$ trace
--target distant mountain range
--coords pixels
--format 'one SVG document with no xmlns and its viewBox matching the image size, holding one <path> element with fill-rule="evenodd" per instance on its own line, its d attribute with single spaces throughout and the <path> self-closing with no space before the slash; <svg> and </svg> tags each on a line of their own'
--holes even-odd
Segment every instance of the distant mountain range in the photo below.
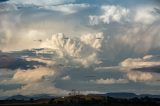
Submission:
<svg viewBox="0 0 160 106">
<path fill-rule="evenodd" d="M 27 100 L 25 101 L 32 99 L 36 100 L 41 99 L 46 99 L 53 98 L 55 97 L 47 94 L 38 94 L 36 95 L 30 96 L 16 95 L 6 98 L 6 100 Z"/>
<path fill-rule="evenodd" d="M 21 95 L 15 95 L 10 97 L 9 97 L 5 100 L 30 100 L 30 97 L 25 96 Z"/>
<path fill-rule="evenodd" d="M 160 95 L 145 94 L 142 94 L 138 95 L 134 93 L 124 92 L 116 92 L 114 93 L 99 94 L 92 94 L 94 95 L 98 95 L 107 97 L 107 96 L 115 98 L 124 98 L 129 99 L 137 97 L 138 98 L 146 97 L 153 98 L 160 98 Z M 7 98 L 6 100 L 28 100 L 32 99 L 36 100 L 41 99 L 45 99 L 56 98 L 54 96 L 46 94 L 40 94 L 31 96 L 15 95 Z"/>
<path fill-rule="evenodd" d="M 134 93 L 124 92 L 114 92 L 116 93 L 111 93 L 101 94 L 99 95 L 106 96 L 107 96 L 115 98 L 125 98 L 129 99 L 137 97 L 138 98 L 146 97 L 155 98 L 160 98 L 160 95 L 144 94 L 142 94 L 138 95 Z"/>
<path fill-rule="evenodd" d="M 103 94 L 103 96 L 107 96 L 115 98 L 132 98 L 137 97 L 137 95 L 133 93 L 122 92 L 118 92 L 116 93 L 109 93 Z"/>
</svg>

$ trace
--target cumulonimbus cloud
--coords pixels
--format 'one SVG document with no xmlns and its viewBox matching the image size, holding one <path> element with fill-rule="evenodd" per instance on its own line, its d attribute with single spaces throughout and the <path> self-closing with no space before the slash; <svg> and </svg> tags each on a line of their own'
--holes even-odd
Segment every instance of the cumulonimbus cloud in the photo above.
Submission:
<svg viewBox="0 0 160 106">
<path fill-rule="evenodd" d="M 43 48 L 47 48 L 51 49 L 56 52 L 58 56 L 61 61 L 60 63 L 66 65 L 73 65 L 80 64 L 84 66 L 88 66 L 94 64 L 99 64 L 100 62 L 100 60 L 98 58 L 98 53 L 101 47 L 103 39 L 103 35 L 102 33 L 94 34 L 88 34 L 84 35 L 79 38 L 72 38 L 61 33 L 59 33 L 54 35 L 53 35 L 51 39 L 47 39 L 46 41 L 42 43 L 41 47 Z M 59 62 L 57 61 L 56 61 L 57 63 Z"/>
</svg>

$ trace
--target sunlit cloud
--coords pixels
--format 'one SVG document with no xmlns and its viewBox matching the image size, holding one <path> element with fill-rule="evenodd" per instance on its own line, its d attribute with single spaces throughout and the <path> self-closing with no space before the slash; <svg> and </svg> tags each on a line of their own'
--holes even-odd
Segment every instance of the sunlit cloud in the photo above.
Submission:
<svg viewBox="0 0 160 106">
<path fill-rule="evenodd" d="M 95 82 L 97 84 L 124 84 L 128 83 L 128 80 L 126 79 L 117 79 L 109 78 L 105 79 L 101 78 L 102 79 L 98 79 L 94 81 L 95 80 L 91 80 L 91 82 Z"/>
<path fill-rule="evenodd" d="M 25 95 L 43 94 L 62 95 L 67 95 L 71 89 L 78 89 L 85 94 L 92 93 L 100 93 L 116 91 L 122 91 L 143 93 L 143 91 L 151 93 L 160 92 L 154 89 L 159 89 L 160 61 L 160 36 L 159 32 L 160 28 L 160 18 L 158 1 L 143 0 L 141 1 L 137 0 L 133 1 L 127 0 L 101 0 L 103 1 L 96 0 L 92 1 L 88 0 L 32 0 L 8 0 L 4 2 L 0 2 L 0 88 L 0 94 L 3 96 L 8 96 L 20 94 Z M 145 90 L 139 91 L 139 87 L 143 86 Z"/>
<path fill-rule="evenodd" d="M 105 5 L 107 6 L 102 6 L 101 8 L 104 13 L 102 15 L 98 16 L 91 16 L 93 15 L 89 16 L 90 22 L 91 25 L 95 25 L 100 23 L 104 23 L 108 24 L 112 22 L 119 22 L 125 18 L 127 18 L 127 17 L 129 13 L 129 9 L 119 6 L 109 5 Z"/>
</svg>

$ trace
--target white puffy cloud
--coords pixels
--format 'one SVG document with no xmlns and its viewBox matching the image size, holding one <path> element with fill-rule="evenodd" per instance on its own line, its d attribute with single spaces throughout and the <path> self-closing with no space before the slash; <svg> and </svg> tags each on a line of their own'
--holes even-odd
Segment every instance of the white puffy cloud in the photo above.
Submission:
<svg viewBox="0 0 160 106">
<path fill-rule="evenodd" d="M 102 45 L 102 43 L 101 43 L 104 38 L 103 37 L 103 33 L 98 33 L 94 35 L 90 33 L 83 35 L 80 37 L 81 41 L 85 43 L 87 45 L 89 45 L 96 49 L 100 49 Z"/>
<path fill-rule="evenodd" d="M 127 8 L 117 5 L 103 5 L 105 6 L 101 6 L 101 10 L 103 14 L 99 15 L 91 15 L 89 16 L 89 20 L 91 25 L 96 25 L 102 23 L 108 24 L 112 22 L 117 22 L 121 23 L 124 22 L 128 22 L 134 24 L 149 25 L 155 22 L 159 19 L 159 16 L 154 9 L 156 7 L 152 6 L 139 6 L 132 8 Z"/>
<path fill-rule="evenodd" d="M 97 84 L 123 84 L 128 83 L 128 80 L 126 79 L 120 79 L 122 78 L 118 79 L 109 78 L 105 79 L 101 78 L 102 79 L 98 79 L 94 81 L 95 80 L 91 80 L 91 82 L 95 82 Z"/>
<path fill-rule="evenodd" d="M 103 42 L 103 35 L 101 33 L 95 34 L 88 34 L 84 35 L 79 38 L 72 38 L 65 35 L 61 33 L 59 33 L 54 35 L 53 35 L 51 39 L 48 39 L 42 43 L 41 47 L 44 48 L 49 48 L 56 52 L 59 57 L 59 60 L 55 61 L 59 64 L 60 63 L 66 65 L 75 65 L 80 63 L 82 65 L 86 67 L 93 64 L 99 64 L 100 62 L 97 56 L 101 46 L 102 40 Z M 98 36 L 102 37 L 101 39 L 97 39 L 97 35 Z M 92 36 L 94 37 L 91 37 Z"/>
<path fill-rule="evenodd" d="M 131 72 L 127 73 L 127 75 L 128 79 L 134 81 L 134 82 L 141 81 L 148 81 L 153 79 L 153 75 L 151 73 L 143 72 Z"/>
<path fill-rule="evenodd" d="M 101 9 L 103 12 L 103 14 L 99 16 L 91 16 L 93 15 L 89 16 L 90 22 L 91 25 L 95 25 L 101 23 L 106 23 L 108 24 L 112 22 L 119 22 L 128 16 L 129 12 L 129 9 L 119 6 L 111 5 L 104 5 L 106 6 L 102 6 Z"/>
</svg>

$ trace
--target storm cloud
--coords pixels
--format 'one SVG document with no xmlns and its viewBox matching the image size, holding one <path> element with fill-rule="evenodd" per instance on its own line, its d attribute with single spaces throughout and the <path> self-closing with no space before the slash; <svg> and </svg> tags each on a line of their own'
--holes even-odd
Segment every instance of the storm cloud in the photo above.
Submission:
<svg viewBox="0 0 160 106">
<path fill-rule="evenodd" d="M 160 28 L 159 0 L 99 0 L 21 0 L 2 0 L 0 3 L 0 78 L 0 92 L 2 96 L 9 96 L 19 94 L 27 95 L 40 94 L 65 95 L 72 89 L 78 89 L 85 93 L 115 92 L 122 91 L 141 93 L 160 93 L 159 87 L 160 83 L 159 84 L 160 55 L 160 36 L 159 32 Z M 142 88 L 143 86 L 143 90 L 139 90 Z"/>
</svg>

